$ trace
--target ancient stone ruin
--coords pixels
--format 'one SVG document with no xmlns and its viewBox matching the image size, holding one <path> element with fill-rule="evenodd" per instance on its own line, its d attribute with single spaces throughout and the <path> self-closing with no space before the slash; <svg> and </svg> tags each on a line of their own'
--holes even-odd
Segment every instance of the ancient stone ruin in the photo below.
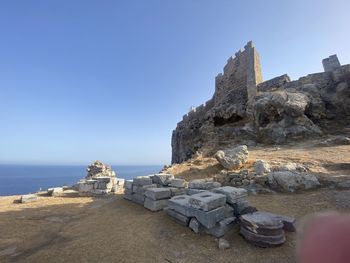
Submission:
<svg viewBox="0 0 350 263">
<path fill-rule="evenodd" d="M 84 179 L 80 180 L 76 186 L 77 190 L 80 195 L 103 195 L 120 191 L 123 187 L 124 179 L 116 178 L 116 173 L 112 170 L 111 166 L 106 165 L 99 161 L 95 161 L 90 165 L 88 166 L 87 171 L 87 175 Z"/>
<path fill-rule="evenodd" d="M 286 74 L 264 82 L 258 52 L 250 41 L 244 49 L 236 53 L 234 57 L 229 58 L 223 72 L 218 75 L 215 80 L 215 91 L 213 97 L 201 106 L 191 109 L 178 124 L 172 135 L 172 163 L 180 163 L 189 159 L 199 150 L 205 155 L 212 156 L 219 150 L 238 144 L 254 145 L 258 143 L 275 144 L 333 133 L 337 129 L 344 127 L 350 120 L 350 65 L 341 66 L 335 54 L 323 60 L 324 72 L 311 74 L 293 81 Z"/>
<path fill-rule="evenodd" d="M 173 175 L 169 174 L 156 174 L 148 176 L 140 176 L 125 182 L 124 198 L 134 202 L 153 212 L 164 210 L 167 215 L 174 221 L 184 226 L 189 228 L 196 233 L 205 233 L 220 238 L 236 226 L 240 227 L 240 233 L 248 242 L 261 247 L 268 247 L 282 245 L 285 241 L 285 231 L 291 232 L 295 232 L 295 219 L 266 212 L 257 211 L 255 207 L 250 206 L 248 202 L 248 192 L 246 189 L 229 186 L 222 187 L 220 183 L 216 182 L 212 179 L 197 179 L 193 180 L 188 183 L 182 179 L 175 179 Z"/>
</svg>

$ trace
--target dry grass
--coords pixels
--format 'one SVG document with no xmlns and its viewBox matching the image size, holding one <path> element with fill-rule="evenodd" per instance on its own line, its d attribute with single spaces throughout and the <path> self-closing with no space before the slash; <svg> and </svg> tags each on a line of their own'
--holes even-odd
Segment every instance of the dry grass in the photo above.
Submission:
<svg viewBox="0 0 350 263">
<path fill-rule="evenodd" d="M 239 235 L 236 229 L 229 233 L 224 237 L 231 242 L 231 248 L 225 251 L 218 250 L 214 237 L 202 234 L 198 235 L 170 220 L 163 212 L 153 213 L 134 203 L 124 200 L 119 195 L 106 198 L 95 199 L 91 198 L 63 198 L 41 197 L 39 201 L 29 204 L 16 204 L 12 202 L 16 197 L 0 198 L 0 227 L 1 231 L 0 246 L 0 262 L 160 262 L 291 262 L 295 262 L 295 256 L 296 234 L 292 233 L 287 234 L 287 242 L 281 247 L 270 249 L 257 248 L 245 242 Z M 308 214 L 320 211 L 329 210 L 349 211 L 349 203 L 350 191 L 344 191 L 318 190 L 318 191 L 288 195 L 287 194 L 250 196 L 250 203 L 263 210 L 280 213 L 301 218 Z"/>
<path fill-rule="evenodd" d="M 287 242 L 281 247 L 270 249 L 257 248 L 244 241 L 238 233 L 238 227 L 224 236 L 231 244 L 231 248 L 224 251 L 218 250 L 215 238 L 202 234 L 198 235 L 170 220 L 163 212 L 153 213 L 134 203 L 124 200 L 121 195 L 104 198 L 78 197 L 40 197 L 37 202 L 26 204 L 17 204 L 12 202 L 18 197 L 0 197 L 0 262 L 31 262 L 35 263 L 48 262 L 202 262 L 295 262 L 296 233 L 287 233 Z M 285 146 L 278 149 L 273 147 L 255 148 L 250 149 L 250 161 L 244 167 L 250 170 L 255 159 L 263 159 L 268 161 L 286 162 L 290 161 L 307 164 L 312 171 L 325 178 L 343 175 L 347 179 L 350 175 L 350 146 L 316 147 L 311 144 L 300 144 L 292 147 Z M 350 212 L 350 191 L 338 191 L 330 189 L 320 189 L 315 191 L 293 194 L 259 195 L 249 197 L 251 204 L 262 210 L 293 216 L 300 220 L 307 215 L 322 211 L 333 210 Z M 222 169 L 216 160 L 211 158 L 200 158 L 181 165 L 172 166 L 168 171 L 187 179 L 212 177 Z"/>
</svg>

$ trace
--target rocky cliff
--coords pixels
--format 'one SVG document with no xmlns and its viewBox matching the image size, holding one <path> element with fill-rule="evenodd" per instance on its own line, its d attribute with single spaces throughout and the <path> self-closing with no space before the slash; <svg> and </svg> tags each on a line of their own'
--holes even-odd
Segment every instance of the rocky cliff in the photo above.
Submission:
<svg viewBox="0 0 350 263">
<path fill-rule="evenodd" d="M 218 150 L 238 143 L 242 144 L 253 145 L 257 143 L 279 144 L 335 132 L 340 127 L 346 126 L 350 120 L 350 65 L 340 65 L 338 58 L 334 55 L 322 60 L 325 72 L 311 74 L 294 81 L 291 81 L 288 75 L 283 75 L 264 82 L 262 76 L 259 55 L 254 45 L 250 41 L 244 49 L 236 53 L 234 57 L 229 58 L 223 72 L 216 77 L 214 96 L 204 104 L 191 110 L 178 124 L 172 135 L 172 163 L 180 163 L 190 158 L 198 151 L 206 155 L 212 155 Z"/>
</svg>

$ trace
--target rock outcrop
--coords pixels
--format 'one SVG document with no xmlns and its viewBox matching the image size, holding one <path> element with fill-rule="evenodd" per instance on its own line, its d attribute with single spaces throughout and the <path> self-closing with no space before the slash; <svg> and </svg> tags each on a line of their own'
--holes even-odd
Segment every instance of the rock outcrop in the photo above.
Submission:
<svg viewBox="0 0 350 263">
<path fill-rule="evenodd" d="M 215 84 L 215 91 L 213 97 L 201 106 L 191 109 L 178 124 L 172 135 L 172 163 L 180 163 L 191 158 L 198 150 L 205 156 L 213 156 L 218 150 L 229 148 L 233 145 L 240 145 L 245 144 L 249 146 L 257 143 L 280 144 L 295 140 L 318 136 L 323 134 L 334 133 L 335 128 L 346 126 L 350 120 L 350 65 L 341 66 L 335 55 L 323 61 L 325 72 L 311 74 L 294 81 L 291 81 L 287 74 L 263 82 L 258 52 L 250 41 L 242 51 L 237 52 L 234 57 L 229 58 L 223 72 L 216 77 Z"/>
<path fill-rule="evenodd" d="M 319 181 L 318 180 L 314 175 L 307 173 L 302 173 L 287 171 L 276 171 L 278 172 L 273 172 L 268 175 L 268 183 L 271 187 L 281 191 L 292 192 L 299 190 L 308 190 L 316 187 L 320 185 Z"/>
</svg>

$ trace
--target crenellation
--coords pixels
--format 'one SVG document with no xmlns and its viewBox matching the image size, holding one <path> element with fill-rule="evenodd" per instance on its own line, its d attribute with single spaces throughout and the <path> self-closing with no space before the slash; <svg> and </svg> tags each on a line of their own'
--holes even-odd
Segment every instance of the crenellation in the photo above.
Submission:
<svg viewBox="0 0 350 263">
<path fill-rule="evenodd" d="M 245 46 L 244 50 L 240 50 L 236 52 L 235 57 L 230 56 L 223 70 L 223 74 L 219 74 L 216 78 L 215 84 L 216 88 L 214 96 L 215 100 L 215 104 L 219 104 L 232 90 L 246 88 L 243 92 L 247 94 L 243 96 L 248 98 L 247 99 L 246 103 L 249 104 L 249 102 L 253 100 L 256 95 L 257 85 L 262 82 L 262 76 L 259 56 L 257 51 L 254 47 L 252 41 L 249 41 Z"/>
<path fill-rule="evenodd" d="M 250 41 L 245 45 L 244 49 L 246 50 L 250 50 L 248 49 L 254 48 L 253 43 L 254 42 Z"/>
<path fill-rule="evenodd" d="M 281 88 L 287 83 L 291 81 L 290 77 L 286 74 L 279 76 L 269 80 L 265 81 L 261 83 L 257 86 L 258 90 L 263 92 L 270 91 L 274 89 L 278 89 Z"/>
<path fill-rule="evenodd" d="M 291 140 L 322 135 L 322 126 L 317 125 L 323 121 L 327 122 L 340 116 L 345 119 L 350 118 L 350 65 L 340 66 L 335 55 L 324 60 L 325 72 L 310 74 L 293 81 L 285 74 L 264 82 L 263 81 L 259 55 L 252 42 L 248 42 L 243 50 L 239 50 L 234 57 L 230 56 L 222 72 L 215 77 L 215 91 L 213 97 L 203 104 L 193 108 L 178 124 L 172 135 L 172 163 L 179 163 L 191 158 L 197 151 L 201 151 L 204 155 L 210 155 L 218 149 L 235 144 L 244 144 L 244 142 L 283 143 Z M 325 68 L 332 66 L 332 70 Z"/>
<path fill-rule="evenodd" d="M 324 69 L 325 72 L 328 72 L 333 71 L 340 67 L 341 65 L 336 54 L 334 55 L 332 55 L 327 58 L 323 59 L 322 62 Z"/>
</svg>

